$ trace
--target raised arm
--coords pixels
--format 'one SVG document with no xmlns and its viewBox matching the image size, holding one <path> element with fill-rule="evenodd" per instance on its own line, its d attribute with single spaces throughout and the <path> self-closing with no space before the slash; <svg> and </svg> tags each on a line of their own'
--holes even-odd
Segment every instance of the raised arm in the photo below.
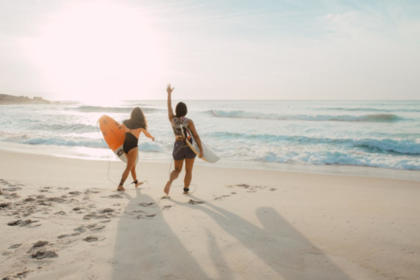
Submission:
<svg viewBox="0 0 420 280">
<path fill-rule="evenodd" d="M 202 158 L 203 156 L 203 150 L 201 140 L 197 132 L 194 124 L 192 120 L 190 120 L 188 126 L 188 127 L 191 131 L 191 134 L 192 132 L 194 138 L 197 143 L 200 150 L 199 158 Z"/>
<path fill-rule="evenodd" d="M 153 140 L 151 141 L 155 141 L 155 139 L 146 129 L 142 129 L 142 131 L 146 136 L 147 137 L 151 139 Z"/>
<path fill-rule="evenodd" d="M 167 89 L 168 96 L 167 97 L 168 116 L 168 117 L 171 123 L 172 121 L 174 116 L 172 107 L 171 98 L 171 94 L 174 89 L 173 87 L 172 89 L 170 84 L 168 84 Z"/>
</svg>

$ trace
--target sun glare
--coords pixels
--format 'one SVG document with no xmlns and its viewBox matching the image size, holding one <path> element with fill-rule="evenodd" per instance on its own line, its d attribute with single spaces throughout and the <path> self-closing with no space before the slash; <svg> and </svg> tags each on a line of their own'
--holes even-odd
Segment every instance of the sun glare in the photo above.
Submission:
<svg viewBox="0 0 420 280">
<path fill-rule="evenodd" d="M 166 63 L 163 38 L 162 34 L 153 25 L 153 20 L 143 11 L 112 3 L 81 3 L 63 8 L 61 11 L 50 17 L 40 32 L 39 36 L 25 39 L 23 46 L 26 53 L 41 73 L 47 88 L 59 99 L 79 100 L 92 103 L 109 103 L 114 100 L 127 99 L 148 99 L 153 98 L 151 91 L 161 82 Z"/>
</svg>

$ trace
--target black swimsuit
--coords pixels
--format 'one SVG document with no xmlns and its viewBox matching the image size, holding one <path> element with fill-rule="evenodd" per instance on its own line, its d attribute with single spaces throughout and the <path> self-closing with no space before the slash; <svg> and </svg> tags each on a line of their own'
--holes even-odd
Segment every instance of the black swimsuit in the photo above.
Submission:
<svg viewBox="0 0 420 280">
<path fill-rule="evenodd" d="M 172 153 L 174 161 L 175 160 L 179 160 L 195 158 L 196 155 L 186 143 L 186 141 L 184 138 L 183 140 L 179 139 L 174 143 L 173 154 Z M 188 126 L 189 119 L 183 117 L 179 118 L 174 116 L 172 125 L 174 132 L 175 136 L 180 138 L 183 137 L 183 138 L 188 137 L 187 124 Z M 192 143 L 192 139 L 193 138 L 189 139 L 190 143 Z"/>
<path fill-rule="evenodd" d="M 123 150 L 126 154 L 127 153 L 132 149 L 138 147 L 138 140 L 132 133 L 128 132 L 126 132 L 125 135 L 125 139 L 123 145 Z"/>
</svg>

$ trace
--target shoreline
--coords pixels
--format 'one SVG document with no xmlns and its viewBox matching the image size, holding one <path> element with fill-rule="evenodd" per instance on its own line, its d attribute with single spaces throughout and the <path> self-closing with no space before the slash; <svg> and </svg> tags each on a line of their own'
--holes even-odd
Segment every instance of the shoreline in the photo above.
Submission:
<svg viewBox="0 0 420 280">
<path fill-rule="evenodd" d="M 344 165 L 309 165 L 251 161 L 237 161 L 220 159 L 220 161 L 214 164 L 199 160 L 194 163 L 198 165 L 217 168 L 259 170 L 299 173 L 304 173 L 324 175 L 333 175 L 356 176 L 376 178 L 384 178 L 404 180 L 420 182 L 420 170 L 408 170 L 366 166 Z M 3 146 L 0 146 L 0 151 L 25 154 L 40 155 L 58 158 L 66 158 L 92 161 L 121 162 L 109 149 L 85 148 L 75 147 L 74 149 L 67 147 L 62 147 L 43 145 L 38 145 L 34 148 L 33 146 L 22 144 L 0 142 Z M 156 154 L 150 153 L 139 152 L 140 161 L 146 163 L 173 164 L 172 157 L 154 159 L 150 157 Z M 92 151 L 97 153 L 99 149 L 101 157 L 92 157 L 86 155 Z M 46 150 L 50 150 L 52 154 L 48 154 Z"/>
</svg>

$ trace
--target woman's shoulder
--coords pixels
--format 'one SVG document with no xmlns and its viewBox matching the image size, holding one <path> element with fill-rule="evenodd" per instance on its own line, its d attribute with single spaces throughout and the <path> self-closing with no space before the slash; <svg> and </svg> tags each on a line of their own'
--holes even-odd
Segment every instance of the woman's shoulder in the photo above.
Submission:
<svg viewBox="0 0 420 280">
<path fill-rule="evenodd" d="M 174 116 L 171 122 L 175 125 L 187 125 L 193 122 L 192 121 L 190 118 L 184 117 L 176 117 Z"/>
</svg>

